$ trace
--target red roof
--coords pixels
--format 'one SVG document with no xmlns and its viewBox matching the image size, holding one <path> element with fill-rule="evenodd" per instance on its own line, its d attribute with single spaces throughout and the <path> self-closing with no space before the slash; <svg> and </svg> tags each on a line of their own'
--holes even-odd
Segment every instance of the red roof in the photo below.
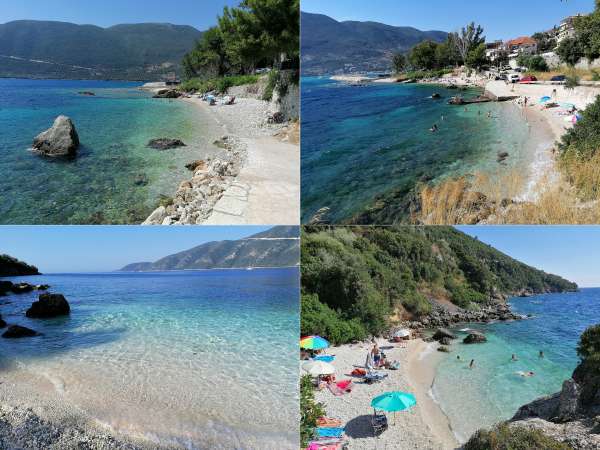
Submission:
<svg viewBox="0 0 600 450">
<path fill-rule="evenodd" d="M 525 37 L 521 37 L 508 41 L 506 45 L 510 47 L 514 46 L 533 45 L 534 45 L 538 42 L 533 38 L 524 36 Z"/>
</svg>

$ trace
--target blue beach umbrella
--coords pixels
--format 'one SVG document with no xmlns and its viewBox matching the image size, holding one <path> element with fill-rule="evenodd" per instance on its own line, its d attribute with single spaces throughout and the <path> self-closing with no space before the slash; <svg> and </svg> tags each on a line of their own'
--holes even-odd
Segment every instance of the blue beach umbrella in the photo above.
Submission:
<svg viewBox="0 0 600 450">
<path fill-rule="evenodd" d="M 396 412 L 405 410 L 417 404 L 415 396 L 411 394 L 402 392 L 389 392 L 374 398 L 371 403 L 371 405 L 374 409 L 389 412 Z"/>
</svg>

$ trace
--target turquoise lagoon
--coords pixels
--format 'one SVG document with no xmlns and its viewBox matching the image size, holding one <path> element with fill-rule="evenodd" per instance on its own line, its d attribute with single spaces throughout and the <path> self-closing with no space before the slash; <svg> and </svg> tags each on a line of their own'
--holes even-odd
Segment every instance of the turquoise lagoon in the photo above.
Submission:
<svg viewBox="0 0 600 450">
<path fill-rule="evenodd" d="M 95 81 L 0 79 L 0 224 L 140 224 L 154 209 L 162 196 L 172 196 L 180 182 L 190 176 L 184 165 L 194 159 L 201 159 L 218 150 L 209 143 L 214 141 L 212 119 L 192 105 L 176 100 L 152 99 L 150 93 L 137 89 L 142 83 Z M 51 126 L 55 118 L 61 114 L 71 117 L 75 124 L 81 143 L 78 157 L 73 160 L 47 159 L 34 154 L 30 150 L 34 137 Z M 189 147 L 160 152 L 146 147 L 149 139 L 167 137 L 182 139 Z M 92 91 L 96 96 L 81 96 L 80 91 Z"/>
<path fill-rule="evenodd" d="M 64 294 L 73 308 L 70 317 L 47 320 L 26 319 L 24 312 L 38 295 L 31 293 L 0 298 L 2 317 L 10 324 L 20 324 L 42 332 L 43 336 L 18 340 L 0 339 L 0 366 L 5 375 L 26 373 L 50 383 L 67 404 L 120 432 L 149 439 L 160 444 L 173 444 L 190 449 L 298 449 L 298 385 L 299 269 L 221 270 L 145 273 L 58 274 L 16 278 L 10 280 L 51 284 L 50 291 Z"/>
<path fill-rule="evenodd" d="M 451 353 L 443 358 L 437 369 L 437 374 L 430 393 L 439 404 L 449 418 L 452 429 L 461 442 L 465 441 L 479 428 L 491 426 L 500 421 L 509 419 L 515 414 L 519 407 L 540 397 L 560 391 L 563 381 L 569 378 L 578 363 L 576 348 L 581 333 L 589 326 L 600 323 L 600 289 L 593 288 L 574 293 L 540 295 L 528 298 L 516 298 L 511 300 L 512 309 L 519 314 L 532 315 L 529 319 L 521 321 L 485 324 L 467 324 L 453 329 L 460 338 L 451 347 Z M 466 334 L 465 328 L 481 330 L 489 339 L 485 344 L 467 345 L 461 343 Z M 521 377 L 518 372 L 534 371 L 535 375 L 529 378 Z M 472 358 L 475 362 L 474 370 L 467 367 Z M 512 354 L 517 355 L 518 361 L 511 361 Z M 539 357 L 539 350 L 544 351 L 544 358 Z"/>
</svg>

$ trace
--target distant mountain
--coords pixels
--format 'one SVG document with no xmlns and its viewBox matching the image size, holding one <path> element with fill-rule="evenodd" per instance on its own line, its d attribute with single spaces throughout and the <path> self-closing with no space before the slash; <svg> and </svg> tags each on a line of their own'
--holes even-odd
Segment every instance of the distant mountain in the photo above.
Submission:
<svg viewBox="0 0 600 450">
<path fill-rule="evenodd" d="M 392 55 L 397 52 L 406 52 L 419 43 L 426 40 L 441 42 L 447 38 L 448 33 L 441 31 L 422 31 L 409 27 L 396 27 L 374 22 L 365 22 L 351 21 L 339 22 L 327 16 L 303 12 L 301 16 L 301 46 L 302 70 L 305 75 L 313 75 L 328 74 L 340 71 L 361 71 L 390 70 Z"/>
<path fill-rule="evenodd" d="M 273 267 L 285 267 L 299 265 L 300 252 L 299 227 L 291 226 L 287 227 L 282 226 L 242 239 L 234 241 L 222 241 L 210 242 L 176 254 L 165 257 L 155 262 L 144 262 L 131 264 L 124 267 L 119 271 L 139 272 L 154 271 L 224 268 Z"/>
<path fill-rule="evenodd" d="M 37 268 L 8 255 L 2 254 L 4 255 L 0 255 L 0 277 L 15 276 L 34 275 L 38 275 L 39 273 Z"/>
<path fill-rule="evenodd" d="M 157 80 L 168 74 L 181 72 L 180 63 L 185 53 L 192 49 L 195 42 L 201 36 L 201 32 L 190 26 L 151 23 L 116 25 L 109 28 L 60 22 L 23 20 L 0 24 L 0 77 L 65 78 L 96 79 Z"/>
</svg>

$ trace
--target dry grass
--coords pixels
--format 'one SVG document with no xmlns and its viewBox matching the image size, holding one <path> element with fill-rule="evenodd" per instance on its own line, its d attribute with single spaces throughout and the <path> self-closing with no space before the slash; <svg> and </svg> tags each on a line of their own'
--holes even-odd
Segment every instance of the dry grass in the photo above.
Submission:
<svg viewBox="0 0 600 450">
<path fill-rule="evenodd" d="M 491 177 L 481 174 L 470 177 L 463 177 L 444 181 L 435 186 L 427 186 L 421 189 L 421 212 L 415 221 L 426 225 L 487 224 L 600 224 L 600 155 L 591 160 L 565 163 L 561 162 L 560 166 L 565 174 L 562 179 L 552 182 L 541 180 L 533 197 L 535 201 L 522 201 L 516 200 L 523 191 L 524 179 L 513 170 L 500 176 Z"/>
<path fill-rule="evenodd" d="M 559 67 L 560 68 L 545 72 L 535 71 L 527 72 L 527 75 L 534 75 L 541 81 L 549 81 L 553 77 L 559 75 L 566 75 L 572 77 L 576 77 L 583 81 L 592 81 L 600 75 L 600 71 L 595 72 L 592 70 L 581 69 L 577 69 L 566 66 Z"/>
</svg>

